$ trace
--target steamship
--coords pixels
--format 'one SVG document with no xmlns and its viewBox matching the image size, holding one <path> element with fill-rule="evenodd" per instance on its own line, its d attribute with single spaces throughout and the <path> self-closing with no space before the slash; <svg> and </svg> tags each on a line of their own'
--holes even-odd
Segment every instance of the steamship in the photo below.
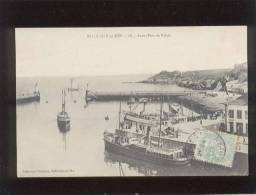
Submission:
<svg viewBox="0 0 256 195">
<path fill-rule="evenodd" d="M 129 136 L 127 129 L 123 128 L 124 124 L 120 122 L 121 108 L 121 103 L 120 101 L 119 120 L 119 125 L 118 129 L 116 129 L 114 133 L 104 132 L 104 136 L 105 148 L 106 151 L 112 152 L 128 157 L 151 162 L 152 163 L 159 164 L 167 166 L 172 165 L 181 165 L 188 164 L 191 159 L 186 156 L 185 149 L 184 145 L 177 146 L 171 147 L 165 147 L 163 143 L 161 138 L 162 130 L 162 104 L 161 102 L 160 116 L 158 122 L 154 121 L 154 118 L 142 119 L 138 118 L 137 122 L 140 122 L 148 127 L 145 134 L 135 134 L 138 136 Z M 152 128 L 158 128 L 159 136 L 158 134 L 158 139 L 152 139 L 151 132 Z"/>
</svg>

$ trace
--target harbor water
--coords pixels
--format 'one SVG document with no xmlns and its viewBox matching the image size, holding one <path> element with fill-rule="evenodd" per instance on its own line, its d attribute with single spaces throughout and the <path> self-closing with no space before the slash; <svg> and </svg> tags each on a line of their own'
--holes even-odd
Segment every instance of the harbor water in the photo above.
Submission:
<svg viewBox="0 0 256 195">
<path fill-rule="evenodd" d="M 70 87 L 70 78 L 66 77 L 19 78 L 17 78 L 16 90 L 17 94 L 29 92 L 33 92 L 35 83 L 38 82 L 41 98 L 40 102 L 35 102 L 17 105 L 17 162 L 18 176 L 25 177 L 49 177 L 54 176 L 58 177 L 73 176 L 85 177 L 90 176 L 198 176 L 221 175 L 244 175 L 248 173 L 243 170 L 235 169 L 227 169 L 205 165 L 200 165 L 190 164 L 177 166 L 163 167 L 146 162 L 141 161 L 106 152 L 104 148 L 103 133 L 105 130 L 112 131 L 118 126 L 118 120 L 119 102 L 112 101 L 108 102 L 92 102 L 86 105 L 85 98 L 85 91 L 88 82 L 88 89 L 100 91 L 132 91 L 147 90 L 151 91 L 164 90 L 179 90 L 183 91 L 185 89 L 172 85 L 155 85 L 139 83 L 128 83 L 131 81 L 139 81 L 148 77 L 148 75 L 136 75 L 128 76 L 112 76 L 84 77 L 74 78 L 73 87 L 79 87 L 80 91 L 67 92 L 66 103 L 66 110 L 71 118 L 71 126 L 70 130 L 66 132 L 62 132 L 58 129 L 56 117 L 61 110 L 61 93 L 62 89 Z M 150 103 L 147 107 L 154 108 L 155 112 L 159 112 L 159 103 Z M 128 110 L 129 108 L 126 102 L 122 102 L 122 108 Z M 110 120 L 105 120 L 107 115 Z M 191 112 L 188 108 L 186 112 Z"/>
</svg>

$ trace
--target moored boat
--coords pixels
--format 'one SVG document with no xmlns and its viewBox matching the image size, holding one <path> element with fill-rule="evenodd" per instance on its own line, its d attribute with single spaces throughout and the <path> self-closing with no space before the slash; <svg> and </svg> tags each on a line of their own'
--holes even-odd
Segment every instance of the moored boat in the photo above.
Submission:
<svg viewBox="0 0 256 195">
<path fill-rule="evenodd" d="M 161 143 L 161 138 L 160 138 L 162 131 L 161 132 L 162 122 L 162 102 L 161 105 L 160 116 L 160 120 L 158 124 L 159 126 L 159 133 L 158 142 L 154 144 L 155 140 L 151 140 L 150 130 L 152 129 L 148 128 L 146 135 L 142 134 L 137 134 L 140 136 L 135 137 L 127 136 L 126 131 L 122 129 L 122 126 L 120 122 L 121 107 L 121 103 L 120 101 L 119 122 L 119 128 L 113 133 L 105 132 L 104 135 L 105 150 L 123 155 L 129 157 L 151 162 L 153 163 L 165 165 L 180 165 L 189 163 L 190 159 L 186 155 L 184 146 L 166 147 Z M 156 126 L 155 122 L 152 126 Z M 141 122 L 144 123 L 144 121 Z"/>
<path fill-rule="evenodd" d="M 152 146 L 148 146 L 138 141 L 130 140 L 132 139 L 127 138 L 125 143 L 119 140 L 125 139 L 121 137 L 123 136 L 118 136 L 114 134 L 105 134 L 104 136 L 105 148 L 107 151 L 112 152 L 129 157 L 145 161 L 148 161 L 155 164 L 159 164 L 167 166 L 172 165 L 177 165 L 188 164 L 191 160 L 185 156 L 183 147 L 179 147 L 171 149 L 165 149 Z"/>
<path fill-rule="evenodd" d="M 68 114 L 65 110 L 65 98 L 66 94 L 65 91 L 62 91 L 62 110 L 57 116 L 57 123 L 60 130 L 64 131 L 68 131 L 70 128 L 70 118 Z"/>
<path fill-rule="evenodd" d="M 59 129 L 64 130 L 66 129 L 67 130 L 71 129 L 70 128 L 70 118 L 67 113 L 68 112 L 62 112 L 57 115 L 57 120 Z"/>
<path fill-rule="evenodd" d="M 35 85 L 35 89 L 33 93 L 24 93 L 17 95 L 16 100 L 16 104 L 20 104 L 33 102 L 37 101 L 36 102 L 40 101 L 40 93 L 38 89 L 37 88 L 37 82 Z"/>
</svg>

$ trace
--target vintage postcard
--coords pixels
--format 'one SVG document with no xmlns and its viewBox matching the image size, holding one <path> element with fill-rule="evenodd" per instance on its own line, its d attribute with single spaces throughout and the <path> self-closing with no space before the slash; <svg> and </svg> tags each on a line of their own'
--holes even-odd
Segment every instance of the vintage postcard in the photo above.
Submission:
<svg viewBox="0 0 256 195">
<path fill-rule="evenodd" d="M 17 140 L 17 177 L 60 177 L 127 176 L 235 176 L 248 175 L 248 95 L 247 50 L 247 26 L 197 26 L 195 27 L 131 27 L 109 28 L 16 28 L 16 74 Z"/>
</svg>

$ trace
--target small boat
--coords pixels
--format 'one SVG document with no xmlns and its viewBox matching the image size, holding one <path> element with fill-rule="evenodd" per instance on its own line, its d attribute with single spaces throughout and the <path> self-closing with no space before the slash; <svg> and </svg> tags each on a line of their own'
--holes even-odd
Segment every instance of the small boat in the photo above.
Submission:
<svg viewBox="0 0 256 195">
<path fill-rule="evenodd" d="M 119 128 L 113 133 L 108 132 L 104 132 L 104 136 L 105 150 L 111 152 L 119 154 L 124 156 L 154 163 L 168 166 L 171 165 L 182 165 L 190 163 L 191 158 L 186 156 L 185 150 L 185 146 L 178 146 L 170 148 L 165 148 L 161 142 L 161 128 L 162 120 L 161 122 L 162 114 L 162 105 L 161 103 L 160 116 L 160 123 L 159 136 L 155 145 L 154 140 L 151 140 L 150 132 L 149 128 L 146 135 L 141 135 L 140 137 L 136 136 L 137 137 L 128 136 L 125 131 L 121 128 L 122 126 L 120 123 L 121 103 L 120 101 L 119 122 Z"/>
<path fill-rule="evenodd" d="M 17 95 L 16 100 L 16 104 L 22 104 L 24 103 L 37 102 L 35 101 L 39 102 L 40 100 L 40 93 L 38 89 L 37 88 L 37 84 L 38 86 L 37 82 L 35 85 L 35 89 L 33 93 L 23 93 L 19 95 Z"/>
<path fill-rule="evenodd" d="M 68 114 L 65 110 L 65 98 L 66 94 L 65 91 L 62 90 L 62 110 L 57 116 L 57 123 L 60 130 L 67 131 L 70 129 L 70 118 Z"/>
</svg>

